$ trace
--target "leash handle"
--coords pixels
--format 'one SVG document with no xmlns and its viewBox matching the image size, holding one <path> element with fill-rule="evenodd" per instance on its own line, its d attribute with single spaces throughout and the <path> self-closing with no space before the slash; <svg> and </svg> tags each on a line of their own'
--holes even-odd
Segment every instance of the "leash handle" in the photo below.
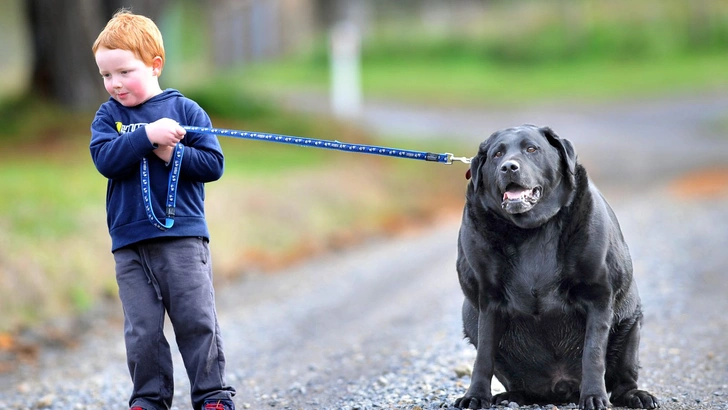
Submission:
<svg viewBox="0 0 728 410">
<path fill-rule="evenodd" d="M 280 143 L 305 147 L 309 147 L 367 154 L 379 155 L 428 161 L 446 164 L 452 164 L 453 161 L 458 161 L 466 163 L 470 163 L 470 158 L 462 157 L 456 157 L 449 153 L 434 153 L 377 146 L 372 145 L 348 143 L 318 139 L 284 135 L 217 128 L 181 125 L 182 128 L 189 132 L 204 133 L 237 138 Z"/>
</svg>

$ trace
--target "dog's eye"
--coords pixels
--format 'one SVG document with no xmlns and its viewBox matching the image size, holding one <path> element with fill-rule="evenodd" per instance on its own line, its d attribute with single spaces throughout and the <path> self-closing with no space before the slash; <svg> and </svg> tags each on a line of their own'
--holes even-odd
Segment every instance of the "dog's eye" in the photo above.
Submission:
<svg viewBox="0 0 728 410">
<path fill-rule="evenodd" d="M 503 152 L 502 151 L 498 151 L 492 156 L 495 158 L 499 158 L 503 156 Z"/>
<path fill-rule="evenodd" d="M 537 151 L 537 148 L 533 146 L 529 146 L 527 149 L 528 154 L 529 153 L 533 153 Z"/>
</svg>

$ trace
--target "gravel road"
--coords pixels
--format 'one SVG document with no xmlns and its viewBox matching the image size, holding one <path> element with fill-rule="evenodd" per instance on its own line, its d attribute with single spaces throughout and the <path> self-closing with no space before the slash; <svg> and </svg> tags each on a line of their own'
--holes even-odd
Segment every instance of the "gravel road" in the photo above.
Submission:
<svg viewBox="0 0 728 410">
<path fill-rule="evenodd" d="M 475 350 L 463 341 L 460 320 L 461 295 L 455 271 L 456 241 L 459 218 L 455 216 L 394 238 L 373 240 L 356 248 L 325 255 L 275 275 L 252 274 L 217 291 L 218 307 L 228 361 L 229 382 L 238 388 L 237 408 L 266 409 L 447 409 L 467 388 Z M 619 105 L 608 111 L 593 106 L 570 109 L 554 107 L 508 115 L 500 126 L 495 118 L 460 113 L 452 120 L 468 120 L 468 132 L 459 133 L 463 139 L 482 139 L 494 129 L 523 122 L 540 122 L 550 112 L 556 120 L 555 130 L 572 141 L 618 215 L 632 254 L 645 312 L 641 349 L 641 386 L 659 397 L 665 409 L 728 409 L 728 284 L 725 273 L 728 262 L 728 187 L 719 184 L 707 190 L 675 189 L 674 179 L 685 172 L 720 167 L 728 169 L 728 139 L 710 131 L 717 103 L 728 108 L 728 98 L 712 97 Z M 85 335 L 75 347 L 44 348 L 36 362 L 21 362 L 16 370 L 0 374 L 0 409 L 124 409 L 131 386 L 126 373 L 119 306 L 112 304 L 111 313 L 85 322 Z M 188 384 L 177 354 L 175 409 L 189 409 Z M 585 135 L 577 131 L 586 129 L 593 115 L 594 131 Z M 669 121 L 667 128 L 653 124 L 657 117 Z M 485 135 L 475 135 L 479 117 Z M 634 110 L 651 113 L 641 120 Z M 375 128 L 375 113 L 369 122 Z"/>
</svg>

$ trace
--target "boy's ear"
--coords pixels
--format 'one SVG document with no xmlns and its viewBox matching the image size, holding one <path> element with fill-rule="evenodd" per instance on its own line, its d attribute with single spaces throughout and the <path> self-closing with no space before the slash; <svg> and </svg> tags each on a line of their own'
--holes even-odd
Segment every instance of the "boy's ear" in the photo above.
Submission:
<svg viewBox="0 0 728 410">
<path fill-rule="evenodd" d="M 163 67 L 164 63 L 162 58 L 159 56 L 155 56 L 152 61 L 153 74 L 158 77 L 159 75 L 160 77 Z"/>
</svg>

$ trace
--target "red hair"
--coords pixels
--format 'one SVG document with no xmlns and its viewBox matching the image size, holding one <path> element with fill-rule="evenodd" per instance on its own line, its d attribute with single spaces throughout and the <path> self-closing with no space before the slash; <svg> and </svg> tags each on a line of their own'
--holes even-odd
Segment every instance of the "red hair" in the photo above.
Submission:
<svg viewBox="0 0 728 410">
<path fill-rule="evenodd" d="M 119 49 L 131 51 L 134 55 L 148 66 L 152 66 L 153 59 L 158 56 L 162 58 L 162 67 L 164 66 L 165 54 L 162 35 L 155 23 L 150 19 L 144 16 L 134 14 L 128 10 L 122 9 L 115 14 L 94 42 L 92 49 L 94 55 L 100 47 L 111 49 Z"/>
</svg>

